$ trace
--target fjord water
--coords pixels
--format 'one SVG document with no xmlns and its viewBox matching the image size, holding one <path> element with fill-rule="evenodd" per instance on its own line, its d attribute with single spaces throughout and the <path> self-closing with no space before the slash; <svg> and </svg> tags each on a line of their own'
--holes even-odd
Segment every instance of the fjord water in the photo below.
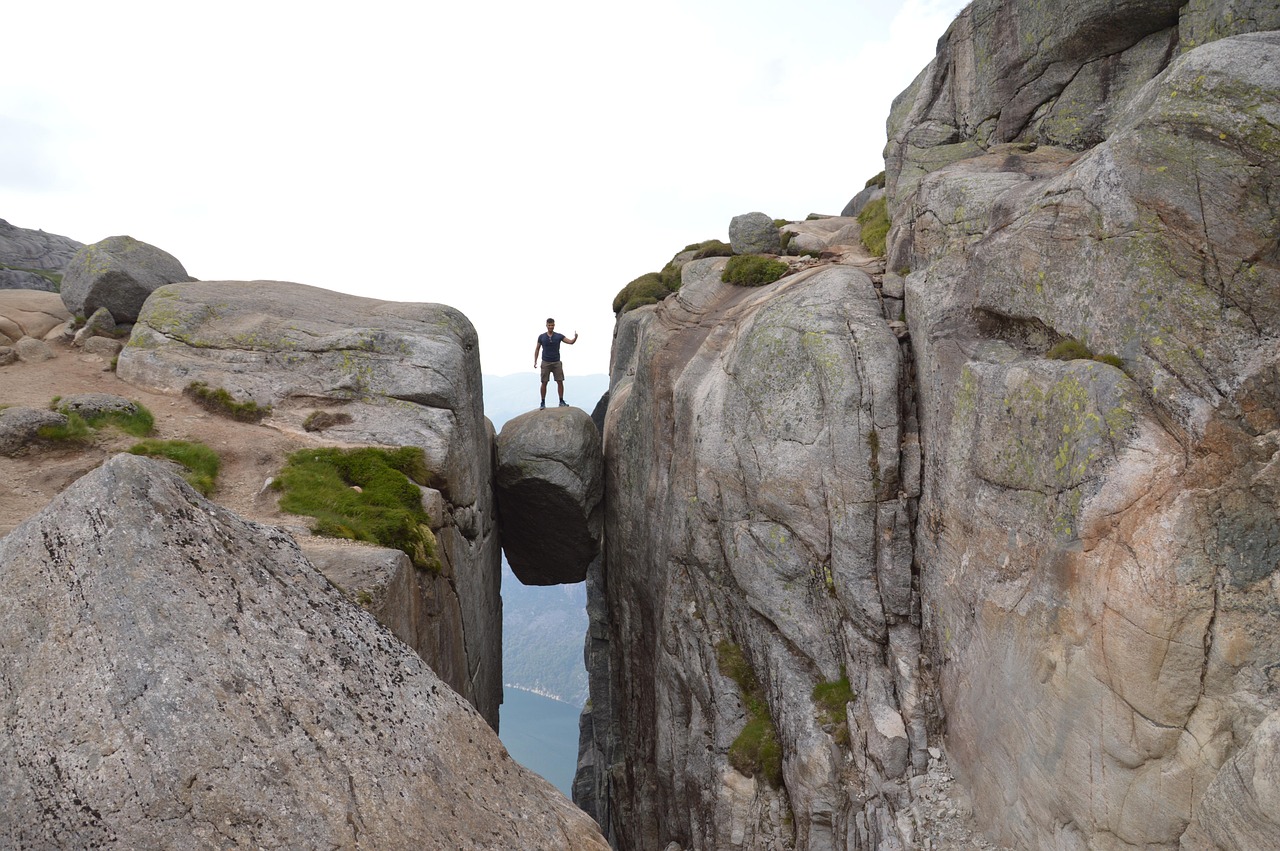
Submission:
<svg viewBox="0 0 1280 851">
<path fill-rule="evenodd" d="M 500 711 L 500 733 L 502 742 L 516 761 L 548 780 L 567 796 L 572 797 L 572 784 L 577 762 L 579 707 L 508 686 L 504 691 L 504 701 Z"/>
</svg>

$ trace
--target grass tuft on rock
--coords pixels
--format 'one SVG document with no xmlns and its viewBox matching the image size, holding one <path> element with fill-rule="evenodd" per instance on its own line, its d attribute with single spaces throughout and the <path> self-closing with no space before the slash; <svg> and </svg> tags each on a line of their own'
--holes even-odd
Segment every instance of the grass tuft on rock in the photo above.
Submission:
<svg viewBox="0 0 1280 851">
<path fill-rule="evenodd" d="M 1067 361 L 1080 359 L 1091 360 L 1109 365 L 1123 370 L 1124 362 L 1120 357 L 1110 354 L 1097 354 L 1083 341 L 1068 337 L 1063 339 L 1049 349 L 1045 356 L 1049 359 Z"/>
<path fill-rule="evenodd" d="M 87 443 L 92 439 L 93 430 L 85 420 L 77 413 L 72 412 L 65 414 L 67 422 L 57 425 L 47 425 L 39 427 L 37 434 L 41 439 L 58 443 L 81 444 Z"/>
<path fill-rule="evenodd" d="M 740 286 L 756 287 L 773 283 L 782 277 L 789 269 L 786 263 L 764 255 L 738 255 L 729 260 L 721 276 L 722 281 Z"/>
<path fill-rule="evenodd" d="M 858 215 L 857 219 L 861 227 L 860 239 L 864 247 L 874 256 L 881 257 L 886 254 L 886 237 L 891 225 L 887 212 L 887 203 L 885 198 L 881 197 L 867 204 Z"/>
<path fill-rule="evenodd" d="M 132 411 L 109 411 L 87 416 L 78 415 L 58 404 L 60 397 L 56 397 L 50 404 L 50 408 L 69 417 L 73 415 L 80 416 L 89 428 L 97 430 L 105 425 L 114 426 L 134 437 L 149 437 L 154 431 L 154 416 L 144 405 L 134 402 Z"/>
<path fill-rule="evenodd" d="M 835 741 L 843 746 L 848 746 L 850 742 L 846 711 L 847 704 L 853 700 L 855 696 L 846 674 L 842 668 L 840 680 L 826 681 L 816 684 L 811 695 L 819 711 L 819 722 L 830 729 Z"/>
<path fill-rule="evenodd" d="M 215 451 L 203 443 L 178 440 L 147 439 L 138 443 L 129 449 L 130 453 L 138 455 L 163 458 L 173 461 L 187 470 L 183 478 L 201 494 L 207 497 L 214 492 L 221 460 Z"/>
<path fill-rule="evenodd" d="M 317 535 L 363 541 L 403 551 L 416 566 L 439 574 L 441 567 L 429 519 L 422 505 L 422 492 L 417 484 L 430 485 L 423 452 L 418 446 L 391 450 L 368 447 L 348 450 L 329 448 L 301 450 L 291 454 L 272 487 L 282 492 L 280 510 L 315 518 L 312 530 Z"/>
<path fill-rule="evenodd" d="M 667 286 L 671 278 L 669 274 L 665 282 L 662 273 L 651 272 L 640 276 L 627 284 L 615 297 L 613 303 L 613 311 L 619 315 L 644 304 L 651 304 L 660 301 L 675 290 Z M 675 288 L 679 287 L 679 275 L 675 276 Z"/>
<path fill-rule="evenodd" d="M 251 400 L 243 402 L 235 400 L 225 388 L 212 388 L 202 381 L 189 383 L 182 393 L 210 412 L 239 421 L 255 423 L 270 415 L 272 410 L 270 405 L 260 406 Z"/>
<path fill-rule="evenodd" d="M 738 685 L 747 714 L 746 724 L 729 748 L 728 759 L 737 771 L 748 777 L 761 776 L 775 789 L 783 785 L 782 762 L 782 750 L 763 690 L 741 647 L 726 639 L 716 644 L 718 668 Z"/>
</svg>

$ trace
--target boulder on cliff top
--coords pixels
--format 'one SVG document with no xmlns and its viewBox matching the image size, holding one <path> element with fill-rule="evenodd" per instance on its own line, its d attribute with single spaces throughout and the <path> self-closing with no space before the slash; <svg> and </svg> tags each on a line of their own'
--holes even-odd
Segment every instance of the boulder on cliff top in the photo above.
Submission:
<svg viewBox="0 0 1280 851">
<path fill-rule="evenodd" d="M 114 236 L 80 249 L 67 267 L 62 283 L 61 298 L 72 314 L 87 316 L 104 307 L 108 309 L 116 321 L 131 322 L 135 320 L 148 296 L 155 290 L 169 283 L 195 281 L 176 258 L 161 249 L 128 236 Z"/>
<path fill-rule="evenodd" d="M 599 554 L 603 519 L 603 458 L 599 433 L 589 414 L 572 407 L 529 412 L 506 422 L 497 440 L 498 465 L 496 475 L 502 544 L 513 573 L 525 585 L 569 584 L 583 581 L 591 561 Z"/>
<path fill-rule="evenodd" d="M 767 214 L 760 212 L 753 212 L 732 217 L 729 229 L 730 243 L 734 254 L 778 253 L 781 248 L 779 229 Z"/>
<path fill-rule="evenodd" d="M 423 661 L 327 582 L 282 531 L 246 522 L 204 499 L 156 461 L 120 454 L 78 482 L 0 542 L 0 762 L 0 844 L 9 847 L 313 847 L 458 849 L 607 848 L 594 824 L 546 782 L 515 763 L 477 713 L 437 678 Z"/>
</svg>

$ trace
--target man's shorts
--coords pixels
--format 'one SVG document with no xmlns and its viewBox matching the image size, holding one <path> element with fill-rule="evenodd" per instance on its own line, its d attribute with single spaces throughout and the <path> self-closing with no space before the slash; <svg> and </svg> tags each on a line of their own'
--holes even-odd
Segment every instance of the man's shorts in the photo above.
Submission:
<svg viewBox="0 0 1280 851">
<path fill-rule="evenodd" d="M 551 362 L 543 361 L 541 365 L 541 381 L 545 384 L 548 380 L 550 375 L 554 374 L 555 379 L 560 382 L 564 381 L 563 367 L 561 361 Z"/>
</svg>

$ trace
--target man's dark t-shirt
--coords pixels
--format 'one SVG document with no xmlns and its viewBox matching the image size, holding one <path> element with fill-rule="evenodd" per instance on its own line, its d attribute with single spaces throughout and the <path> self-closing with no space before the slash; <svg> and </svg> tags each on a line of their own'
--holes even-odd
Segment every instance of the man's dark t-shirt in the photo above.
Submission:
<svg viewBox="0 0 1280 851">
<path fill-rule="evenodd" d="M 546 333 L 539 335 L 538 341 L 542 348 L 542 361 L 546 363 L 552 363 L 560 361 L 560 342 L 565 339 L 565 335 L 556 332 L 549 335 Z"/>
</svg>

